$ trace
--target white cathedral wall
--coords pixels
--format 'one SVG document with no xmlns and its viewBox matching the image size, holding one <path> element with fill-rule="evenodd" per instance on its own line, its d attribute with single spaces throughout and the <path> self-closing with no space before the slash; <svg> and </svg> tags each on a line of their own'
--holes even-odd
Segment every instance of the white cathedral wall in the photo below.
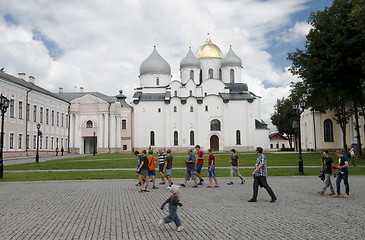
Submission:
<svg viewBox="0 0 365 240">
<path fill-rule="evenodd" d="M 150 87 L 163 86 L 167 86 L 170 84 L 171 80 L 171 75 L 159 74 L 144 74 L 146 75 L 141 75 L 139 76 L 140 80 L 140 86 L 143 87 Z M 156 80 L 158 76 L 159 80 L 159 85 L 156 84 Z"/>
<path fill-rule="evenodd" d="M 223 82 L 228 83 L 230 83 L 230 70 L 233 69 L 234 69 L 234 83 L 241 83 L 243 82 L 241 78 L 241 67 L 231 67 L 227 66 L 222 68 L 222 78 Z"/>
<path fill-rule="evenodd" d="M 194 72 L 194 79 L 193 79 L 196 84 L 199 84 L 199 79 L 200 69 L 198 68 L 181 68 L 180 71 L 181 83 L 184 84 L 190 79 L 190 71 L 193 70 Z"/>
<path fill-rule="evenodd" d="M 201 61 L 202 79 L 204 80 L 209 78 L 208 70 L 211 68 L 213 69 L 213 78 L 219 79 L 219 70 L 221 67 L 221 59 L 217 58 L 204 58 L 199 60 Z"/>
</svg>

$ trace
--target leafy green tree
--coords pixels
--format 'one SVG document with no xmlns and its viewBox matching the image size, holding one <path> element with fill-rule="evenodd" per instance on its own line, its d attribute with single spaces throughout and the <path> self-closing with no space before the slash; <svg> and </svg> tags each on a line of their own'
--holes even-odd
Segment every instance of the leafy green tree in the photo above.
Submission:
<svg viewBox="0 0 365 240">
<path fill-rule="evenodd" d="M 296 117 L 293 112 L 292 107 L 292 100 L 289 98 L 283 98 L 281 99 L 277 99 L 277 101 L 274 107 L 275 108 L 275 112 L 271 115 L 271 118 L 272 124 L 276 126 L 278 131 L 281 135 L 287 135 L 288 137 L 289 144 L 290 148 L 294 148 L 292 146 L 293 139 L 295 135 L 295 131 L 293 128 L 293 123 L 296 119 Z"/>
<path fill-rule="evenodd" d="M 327 110 L 333 110 L 335 114 L 335 120 L 340 125 L 343 135 L 343 140 L 345 151 L 347 151 L 346 134 L 346 126 L 352 113 L 357 117 L 359 103 L 363 106 L 363 102 L 359 101 L 364 98 L 364 75 L 363 66 L 360 60 L 364 52 L 365 45 L 359 28 L 356 23 L 359 16 L 358 11 L 353 12 L 354 8 L 354 1 L 348 0 L 334 0 L 332 7 L 326 7 L 323 11 L 313 12 L 308 21 L 312 28 L 307 36 L 305 50 L 298 50 L 288 55 L 288 59 L 292 61 L 292 65 L 289 69 L 293 75 L 297 75 L 303 80 L 300 85 L 303 94 L 312 110 L 323 112 Z M 357 123 L 358 139 L 358 144 L 361 150 L 361 140 L 358 125 Z M 351 102 L 353 107 L 348 107 Z M 363 0 L 357 1 L 363 3 Z"/>
</svg>

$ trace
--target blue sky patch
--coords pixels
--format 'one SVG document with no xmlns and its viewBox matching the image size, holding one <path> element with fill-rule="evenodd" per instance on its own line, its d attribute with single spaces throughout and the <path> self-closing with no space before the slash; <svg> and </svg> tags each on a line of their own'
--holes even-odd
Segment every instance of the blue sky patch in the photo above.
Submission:
<svg viewBox="0 0 365 240">
<path fill-rule="evenodd" d="M 63 55 L 63 50 L 58 46 L 56 42 L 48 38 L 39 31 L 37 30 L 33 30 L 33 40 L 40 41 L 43 43 L 48 50 L 49 51 L 49 55 L 54 59 L 58 59 L 59 57 Z"/>
<path fill-rule="evenodd" d="M 17 27 L 18 23 L 13 17 L 10 13 L 6 13 L 3 18 L 4 18 L 5 22 L 9 25 L 16 25 Z"/>
</svg>

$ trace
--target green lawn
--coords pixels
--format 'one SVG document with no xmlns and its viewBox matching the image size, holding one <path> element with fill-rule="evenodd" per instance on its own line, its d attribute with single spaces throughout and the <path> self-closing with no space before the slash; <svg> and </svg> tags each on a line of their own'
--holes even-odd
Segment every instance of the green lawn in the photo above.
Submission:
<svg viewBox="0 0 365 240">
<path fill-rule="evenodd" d="M 99 154 L 95 156 L 85 156 L 71 159 L 55 160 L 38 163 L 31 163 L 5 166 L 5 170 L 46 170 L 69 169 L 95 169 L 136 168 L 137 158 L 131 154 Z M 128 179 L 135 178 L 135 171 L 82 171 L 80 172 L 40 172 L 18 173 L 4 173 L 4 179 L 0 181 L 37 181 L 60 180 L 73 180 L 96 179 Z M 285 154 L 281 153 L 265 153 L 268 161 L 268 166 L 298 166 L 298 154 L 292 153 Z M 304 153 L 303 157 L 305 175 L 318 175 L 321 162 L 321 153 Z M 240 166 L 253 167 L 256 159 L 256 155 L 252 153 L 238 153 L 240 160 Z M 290 169 L 284 168 L 278 169 L 269 169 L 269 176 L 295 176 L 298 172 L 297 168 Z M 215 153 L 217 167 L 226 167 L 230 166 L 229 161 L 230 157 L 230 153 Z M 178 153 L 173 155 L 174 159 L 173 168 L 181 167 L 185 167 L 184 161 L 187 157 L 187 154 Z M 350 168 L 350 175 L 365 175 L 365 168 Z M 216 169 L 217 177 L 229 177 L 229 169 Z M 185 171 L 174 169 L 172 177 L 183 178 Z M 241 169 L 240 172 L 246 177 L 252 173 L 252 169 Z M 357 165 L 365 165 L 365 159 L 356 160 Z M 206 168 L 203 171 L 203 176 L 207 177 Z M 307 166 L 318 166 L 318 168 L 305 168 Z M 334 154 L 331 154 L 332 158 L 336 159 Z"/>
</svg>

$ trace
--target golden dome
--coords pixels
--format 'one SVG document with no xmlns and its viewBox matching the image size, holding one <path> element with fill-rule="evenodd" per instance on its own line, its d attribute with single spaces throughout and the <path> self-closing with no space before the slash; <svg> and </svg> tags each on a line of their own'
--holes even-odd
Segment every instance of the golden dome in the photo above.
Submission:
<svg viewBox="0 0 365 240">
<path fill-rule="evenodd" d="M 223 56 L 222 52 L 218 46 L 211 42 L 209 34 L 208 32 L 208 37 L 204 45 L 201 46 L 198 50 L 196 54 L 196 56 L 198 59 L 205 58 L 223 58 Z"/>
</svg>

